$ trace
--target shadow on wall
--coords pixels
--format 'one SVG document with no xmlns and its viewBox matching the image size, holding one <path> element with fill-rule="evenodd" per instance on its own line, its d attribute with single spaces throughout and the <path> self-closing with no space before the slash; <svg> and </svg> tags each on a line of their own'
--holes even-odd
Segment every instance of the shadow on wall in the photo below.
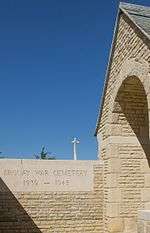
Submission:
<svg viewBox="0 0 150 233">
<path fill-rule="evenodd" d="M 10 190 L 6 185 L 2 179 L 0 177 L 0 233 L 41 233 L 40 229 L 38 228 L 31 218 L 24 209 Z"/>
<path fill-rule="evenodd" d="M 134 77 L 128 77 L 122 84 L 122 85 L 119 90 L 116 100 L 119 104 L 121 108 L 121 113 L 123 113 L 126 119 L 126 123 L 125 121 L 124 124 L 129 124 L 132 131 L 133 132 L 129 132 L 131 137 L 131 134 L 136 135 L 137 138 L 140 143 L 147 158 L 147 160 L 150 167 L 150 149 L 149 128 L 149 124 L 148 107 L 148 103 L 146 94 L 143 86 L 141 82 L 137 77 L 133 76 Z"/>
</svg>

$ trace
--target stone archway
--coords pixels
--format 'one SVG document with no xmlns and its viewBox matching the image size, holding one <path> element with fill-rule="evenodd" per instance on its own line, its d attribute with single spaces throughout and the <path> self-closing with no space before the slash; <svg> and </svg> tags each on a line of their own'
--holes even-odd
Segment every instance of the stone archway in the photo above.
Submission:
<svg viewBox="0 0 150 233">
<path fill-rule="evenodd" d="M 124 139 L 125 141 L 129 141 L 129 145 L 132 141 L 140 145 L 141 146 L 149 164 L 150 164 L 149 143 L 149 118 L 148 105 L 147 96 L 143 85 L 139 79 L 135 76 L 132 76 L 127 78 L 123 81 L 121 86 L 118 91 L 117 95 L 114 102 L 112 114 L 112 122 L 116 127 L 120 128 L 120 133 L 119 131 L 118 136 L 121 136 L 120 140 Z"/>
<path fill-rule="evenodd" d="M 132 233 L 137 233 L 137 216 L 138 210 L 150 208 L 150 162 L 149 117 L 149 105 L 150 101 L 149 96 L 149 81 L 148 66 L 142 62 L 140 63 L 131 58 L 131 61 L 127 61 L 128 67 L 124 64 L 118 77 L 115 84 L 114 92 L 111 98 L 109 116 L 109 134 L 105 142 L 102 142 L 106 150 L 106 154 L 104 158 L 104 208 L 105 232 Z"/>
</svg>

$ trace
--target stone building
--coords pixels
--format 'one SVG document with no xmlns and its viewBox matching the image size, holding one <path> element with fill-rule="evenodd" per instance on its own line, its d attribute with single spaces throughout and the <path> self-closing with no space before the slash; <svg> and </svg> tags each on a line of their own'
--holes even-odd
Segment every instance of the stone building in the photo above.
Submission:
<svg viewBox="0 0 150 233">
<path fill-rule="evenodd" d="M 0 233 L 113 233 L 150 233 L 150 140 L 149 136 L 150 132 L 150 65 L 150 7 L 137 6 L 132 4 L 120 3 L 119 9 L 106 77 L 105 85 L 95 135 L 97 136 L 99 152 L 99 161 L 68 161 L 26 160 L 4 159 L 0 160 Z"/>
<path fill-rule="evenodd" d="M 100 111 L 95 134 L 97 136 L 100 159 L 104 161 L 103 174 L 103 186 L 104 190 L 103 211 L 103 217 L 104 227 L 103 232 L 136 233 L 137 231 L 138 212 L 139 212 L 139 228 L 138 233 L 150 233 L 150 224 L 148 223 L 150 206 L 150 140 L 149 138 L 150 126 L 149 122 L 150 118 L 150 7 L 141 6 L 124 3 L 120 3 L 118 15 L 116 23 L 113 41 L 106 76 Z"/>
</svg>

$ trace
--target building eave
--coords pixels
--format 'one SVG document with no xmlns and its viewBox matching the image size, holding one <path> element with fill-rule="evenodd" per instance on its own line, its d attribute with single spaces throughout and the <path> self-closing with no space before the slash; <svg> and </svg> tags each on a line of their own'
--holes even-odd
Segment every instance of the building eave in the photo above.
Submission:
<svg viewBox="0 0 150 233">
<path fill-rule="evenodd" d="M 116 21 L 115 24 L 113 37 L 110 49 L 109 57 L 106 71 L 104 83 L 104 87 L 102 93 L 102 95 L 100 99 L 100 109 L 98 115 L 96 126 L 95 132 L 94 136 L 97 136 L 98 131 L 102 113 L 104 102 L 104 98 L 106 93 L 108 81 L 109 74 L 112 61 L 114 51 L 117 35 L 119 24 L 120 14 L 120 10 L 119 8 L 117 15 Z"/>
<path fill-rule="evenodd" d="M 98 115 L 96 126 L 95 132 L 94 136 L 97 136 L 101 119 L 105 97 L 106 92 L 108 83 L 110 70 L 112 62 L 114 52 L 115 48 L 116 41 L 119 25 L 120 15 L 121 17 L 122 13 L 129 19 L 139 32 L 141 32 L 144 37 L 145 40 L 149 42 L 150 40 L 150 35 L 143 30 L 133 19 L 127 11 L 122 7 L 122 3 L 120 3 L 119 8 L 117 15 L 114 31 L 113 38 L 111 46 L 110 51 L 106 73 L 104 82 L 104 86 L 101 98 L 100 99 L 100 109 Z"/>
</svg>

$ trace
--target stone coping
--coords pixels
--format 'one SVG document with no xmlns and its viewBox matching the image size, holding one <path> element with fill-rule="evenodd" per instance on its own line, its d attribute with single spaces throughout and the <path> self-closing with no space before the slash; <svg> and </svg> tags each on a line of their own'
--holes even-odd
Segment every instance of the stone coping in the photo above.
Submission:
<svg viewBox="0 0 150 233">
<path fill-rule="evenodd" d="M 95 160 L 72 160 L 74 159 L 70 160 L 72 159 L 69 160 L 65 159 L 67 160 L 63 159 L 65 160 L 55 159 L 50 160 L 52 159 L 48 160 L 49 159 L 41 159 L 27 158 L 1 158 L 0 161 L 4 161 L 9 160 L 7 161 L 14 160 L 12 161 L 17 160 L 29 161 L 27 160 L 35 161 L 41 161 L 45 162 L 43 161 L 58 162 L 76 162 L 74 163 L 83 162 L 90 162 L 94 163 L 92 162 L 99 163 L 103 163 L 103 161 L 99 159 Z"/>
</svg>

